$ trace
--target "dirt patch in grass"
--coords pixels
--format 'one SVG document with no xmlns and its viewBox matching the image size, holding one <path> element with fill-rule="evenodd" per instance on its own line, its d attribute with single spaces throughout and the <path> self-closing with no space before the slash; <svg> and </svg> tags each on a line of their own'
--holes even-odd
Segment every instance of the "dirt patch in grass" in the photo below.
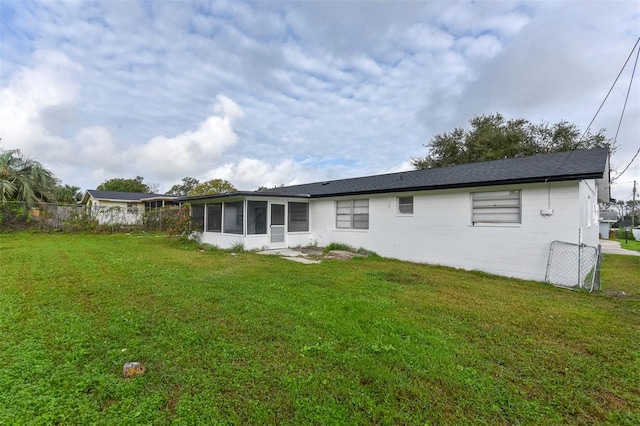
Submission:
<svg viewBox="0 0 640 426">
<path fill-rule="evenodd" d="M 330 250 L 323 256 L 327 259 L 332 259 L 349 260 L 357 257 L 360 258 L 366 257 L 364 255 L 344 250 Z"/>
</svg>

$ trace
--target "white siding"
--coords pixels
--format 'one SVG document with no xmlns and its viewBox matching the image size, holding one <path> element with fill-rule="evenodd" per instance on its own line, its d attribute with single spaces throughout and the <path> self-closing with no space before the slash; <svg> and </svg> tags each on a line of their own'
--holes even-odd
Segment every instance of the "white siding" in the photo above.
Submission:
<svg viewBox="0 0 640 426">
<path fill-rule="evenodd" d="M 591 189 L 596 187 L 592 180 L 583 183 L 573 182 L 550 183 L 550 203 L 554 213 L 546 218 L 539 211 L 548 207 L 547 185 L 543 184 L 512 185 L 497 187 L 483 187 L 468 189 L 426 191 L 388 195 L 373 195 L 369 197 L 343 197 L 332 199 L 317 199 L 311 201 L 311 224 L 312 238 L 322 246 L 338 242 L 375 251 L 382 256 L 411 261 L 439 264 L 527 279 L 544 280 L 550 243 L 555 240 L 577 243 L 580 229 L 579 194 L 583 196 L 582 184 Z M 506 225 L 471 225 L 471 192 L 492 190 L 522 190 L 522 223 Z M 369 230 L 335 229 L 335 200 L 340 199 L 369 198 Z M 398 215 L 397 210 L 397 196 L 414 196 L 414 215 Z M 597 226 L 592 226 L 583 232 L 583 242 L 594 246 L 594 241 L 591 230 L 595 231 L 597 245 Z"/>
<path fill-rule="evenodd" d="M 579 225 L 582 229 L 582 243 L 592 246 L 595 246 L 599 244 L 599 234 L 598 219 L 599 215 L 598 210 L 598 193 L 595 182 L 594 180 L 584 180 L 579 182 L 579 202 L 580 214 Z"/>
</svg>

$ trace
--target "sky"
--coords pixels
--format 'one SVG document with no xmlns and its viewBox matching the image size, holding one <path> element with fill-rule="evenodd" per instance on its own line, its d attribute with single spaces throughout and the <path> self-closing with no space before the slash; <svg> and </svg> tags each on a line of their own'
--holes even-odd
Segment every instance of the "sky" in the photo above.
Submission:
<svg viewBox="0 0 640 426">
<path fill-rule="evenodd" d="M 242 190 L 411 170 L 410 159 L 428 154 L 425 147 L 436 134 L 467 126 L 471 117 L 499 112 L 509 119 L 524 118 L 534 123 L 568 121 L 586 130 L 640 35 L 640 1 L 479 1 L 252 1 L 4 1 L 0 2 L 0 149 L 17 149 L 51 169 L 62 183 L 92 190 L 107 179 L 141 177 L 164 193 L 186 176 L 203 180 L 223 178 Z M 630 84 L 635 52 L 591 127 L 595 131 L 604 128 L 607 138 L 615 137 L 629 87 L 628 99 L 611 162 L 614 178 L 627 166 L 640 146 L 640 74 Z M 640 180 L 640 155 L 612 185 L 612 197 L 625 200 L 631 199 L 633 180 Z"/>
</svg>

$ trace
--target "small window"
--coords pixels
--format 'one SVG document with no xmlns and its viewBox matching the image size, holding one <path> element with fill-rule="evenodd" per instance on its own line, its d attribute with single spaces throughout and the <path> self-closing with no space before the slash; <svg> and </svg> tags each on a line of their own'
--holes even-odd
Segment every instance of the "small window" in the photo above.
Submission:
<svg viewBox="0 0 640 426">
<path fill-rule="evenodd" d="M 404 214 L 409 215 L 413 214 L 413 196 L 408 196 L 410 197 L 398 197 L 398 213 L 400 214 Z"/>
<path fill-rule="evenodd" d="M 369 202 L 368 198 L 363 200 L 353 200 L 337 201 L 336 206 L 336 228 L 345 229 L 369 229 Z"/>
<path fill-rule="evenodd" d="M 207 232 L 222 232 L 222 203 L 215 203 L 213 204 L 207 204 L 207 224 L 206 226 Z"/>
<path fill-rule="evenodd" d="M 127 213 L 133 214 L 137 214 L 138 210 L 137 211 L 137 206 L 136 206 L 132 203 L 128 203 L 127 206 Z"/>
<path fill-rule="evenodd" d="M 521 190 L 515 190 L 513 191 L 503 191 L 481 192 L 471 194 L 472 202 L 472 221 L 473 225 L 482 223 L 495 224 L 506 224 L 521 223 Z"/>
<path fill-rule="evenodd" d="M 288 202 L 288 232 L 307 232 L 309 229 L 309 205 L 305 203 Z"/>
</svg>

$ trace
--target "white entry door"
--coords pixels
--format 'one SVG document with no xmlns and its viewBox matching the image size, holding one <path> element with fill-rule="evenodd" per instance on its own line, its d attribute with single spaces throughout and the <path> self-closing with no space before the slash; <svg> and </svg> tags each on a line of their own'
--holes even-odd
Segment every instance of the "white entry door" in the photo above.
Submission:
<svg viewBox="0 0 640 426">
<path fill-rule="evenodd" d="M 285 247 L 285 204 L 271 204 L 270 236 L 270 244 L 272 248 L 276 248 Z"/>
</svg>

